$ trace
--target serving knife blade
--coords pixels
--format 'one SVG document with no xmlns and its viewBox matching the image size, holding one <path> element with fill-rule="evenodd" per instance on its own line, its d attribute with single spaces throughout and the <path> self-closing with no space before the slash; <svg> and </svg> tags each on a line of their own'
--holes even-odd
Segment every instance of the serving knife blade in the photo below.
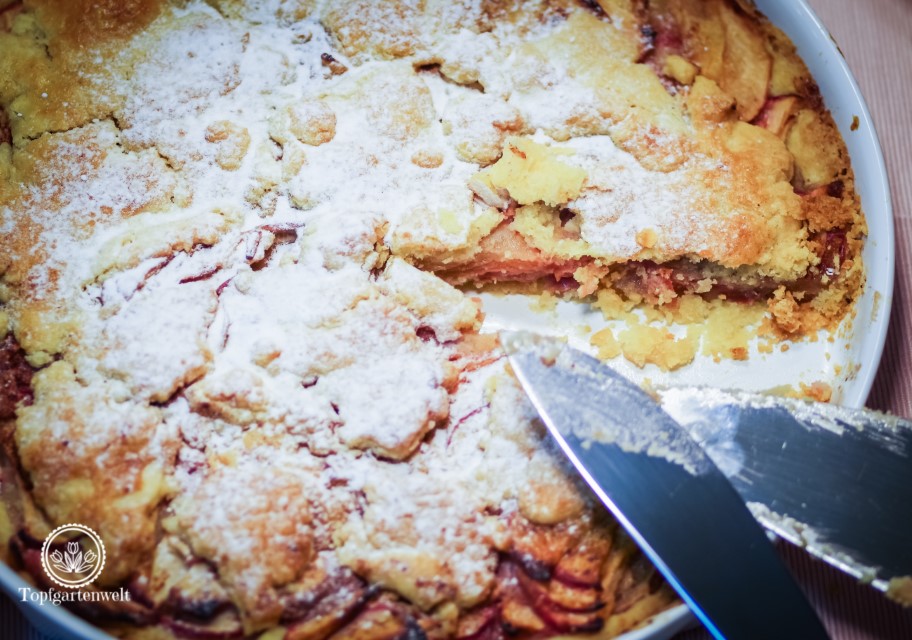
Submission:
<svg viewBox="0 0 912 640">
<path fill-rule="evenodd" d="M 677 387 L 657 391 L 663 408 L 689 432 L 730 481 L 755 516 L 766 528 L 819 558 L 882 591 L 902 605 L 912 605 L 912 421 L 867 410 L 856 410 L 825 404 L 741 392 L 693 387 Z"/>
<path fill-rule="evenodd" d="M 793 636 L 808 640 L 828 637 L 819 619 L 776 554 L 774 548 L 733 487 L 698 444 L 640 388 L 599 361 L 556 340 L 524 333 L 501 333 L 501 339 L 514 372 L 554 438 L 587 483 L 716 638 L 764 640 L 781 636 L 783 620 L 787 620 Z"/>
</svg>

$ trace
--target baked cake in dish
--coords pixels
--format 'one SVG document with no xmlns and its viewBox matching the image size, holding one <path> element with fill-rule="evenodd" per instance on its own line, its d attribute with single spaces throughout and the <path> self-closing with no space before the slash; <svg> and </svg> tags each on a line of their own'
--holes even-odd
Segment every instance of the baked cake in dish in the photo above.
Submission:
<svg viewBox="0 0 912 640">
<path fill-rule="evenodd" d="M 864 278 L 859 255 L 865 229 L 846 149 L 812 79 L 787 38 L 744 0 L 332 0 L 84 0 L 0 0 L 0 437 L 2 452 L 0 556 L 40 588 L 51 587 L 40 560 L 42 540 L 59 524 L 82 523 L 98 532 L 108 550 L 104 572 L 88 591 L 127 589 L 130 602 L 77 602 L 77 612 L 120 638 L 261 638 L 268 640 L 614 637 L 678 602 L 674 594 L 563 461 L 508 371 L 473 290 L 493 287 L 558 295 L 602 308 L 677 313 L 703 303 L 730 309 L 763 306 L 768 334 L 793 340 L 835 327 L 850 311 Z"/>
</svg>

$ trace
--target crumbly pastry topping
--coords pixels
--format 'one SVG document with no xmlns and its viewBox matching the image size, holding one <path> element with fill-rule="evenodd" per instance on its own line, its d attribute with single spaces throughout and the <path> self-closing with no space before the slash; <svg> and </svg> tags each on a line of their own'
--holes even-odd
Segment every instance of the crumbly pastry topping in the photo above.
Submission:
<svg viewBox="0 0 912 640">
<path fill-rule="evenodd" d="M 646 304 L 679 320 L 705 321 L 708 306 L 764 303 L 769 332 L 794 338 L 840 321 L 864 278 L 858 254 L 864 230 L 847 154 L 810 77 L 786 38 L 743 1 L 579 2 L 221 0 L 96 2 L 0 1 L 0 437 L 4 453 L 2 538 L 11 542 L 3 557 L 41 582 L 40 539 L 58 523 L 82 522 L 100 532 L 109 554 L 99 589 L 128 585 L 134 602 L 80 611 L 123 637 L 413 638 L 492 638 L 622 633 L 674 602 L 674 596 L 568 469 L 510 376 L 491 337 L 480 333 L 482 308 L 458 286 L 510 283 L 578 297 L 613 315 Z M 646 324 L 596 339 L 602 353 L 675 369 L 694 358 L 697 330 L 680 339 Z"/>
</svg>

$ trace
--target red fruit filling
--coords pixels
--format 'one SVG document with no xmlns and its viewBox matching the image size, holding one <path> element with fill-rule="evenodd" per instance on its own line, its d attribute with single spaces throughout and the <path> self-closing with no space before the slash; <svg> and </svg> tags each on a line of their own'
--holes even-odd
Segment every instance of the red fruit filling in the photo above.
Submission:
<svg viewBox="0 0 912 640">
<path fill-rule="evenodd" d="M 34 369 L 25 361 L 25 353 L 12 335 L 8 335 L 0 344 L 0 421 L 14 418 L 16 414 L 16 408 L 20 404 L 31 405 L 33 398 L 33 392 L 31 386 L 31 380 Z"/>
</svg>

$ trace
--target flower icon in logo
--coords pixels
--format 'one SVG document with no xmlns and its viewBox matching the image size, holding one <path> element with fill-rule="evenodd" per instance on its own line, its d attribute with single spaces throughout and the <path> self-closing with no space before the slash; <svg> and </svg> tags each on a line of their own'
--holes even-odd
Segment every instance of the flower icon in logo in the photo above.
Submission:
<svg viewBox="0 0 912 640">
<path fill-rule="evenodd" d="M 48 577 L 56 584 L 69 588 L 84 587 L 97 579 L 104 567 L 105 561 L 105 550 L 101 539 L 95 531 L 81 524 L 66 524 L 55 529 L 45 540 L 41 554 L 42 565 Z"/>
<path fill-rule="evenodd" d="M 83 573 L 90 570 L 94 567 L 97 560 L 97 555 L 91 551 L 87 551 L 84 555 L 79 543 L 72 541 L 67 543 L 67 550 L 64 555 L 58 550 L 53 551 L 49 556 L 51 562 L 55 569 L 64 573 L 73 574 Z"/>
</svg>

